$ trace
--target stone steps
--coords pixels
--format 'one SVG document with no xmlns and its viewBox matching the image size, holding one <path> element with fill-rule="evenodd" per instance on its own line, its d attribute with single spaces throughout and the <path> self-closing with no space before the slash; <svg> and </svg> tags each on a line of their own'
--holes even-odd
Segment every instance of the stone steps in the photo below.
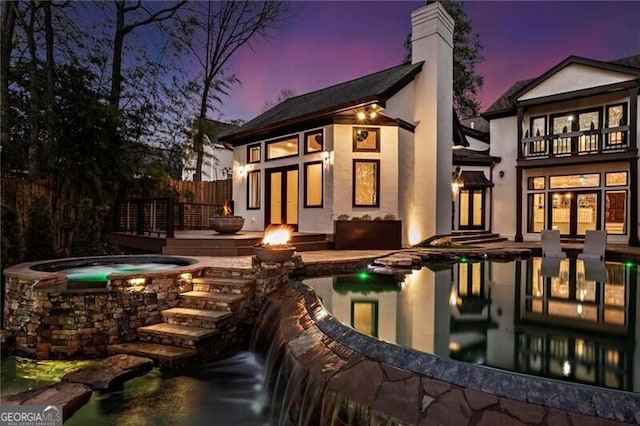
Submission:
<svg viewBox="0 0 640 426">
<path fill-rule="evenodd" d="M 205 276 L 206 277 L 194 278 L 192 281 L 194 291 L 209 292 L 228 294 L 246 294 L 252 291 L 255 280 L 234 278 L 209 277 Z"/>
<path fill-rule="evenodd" d="M 133 342 L 121 344 L 109 345 L 107 349 L 111 354 L 127 354 L 146 357 L 155 361 L 161 365 L 170 364 L 178 360 L 194 357 L 198 354 L 197 350 L 189 348 L 153 343 L 144 342 Z"/>
<path fill-rule="evenodd" d="M 244 302 L 248 299 L 247 295 L 241 294 L 230 294 L 199 291 L 190 291 L 179 294 L 180 306 L 190 308 L 212 310 L 218 310 L 228 312 L 240 310 L 242 307 Z"/>
<path fill-rule="evenodd" d="M 197 343 L 205 339 L 210 338 L 219 333 L 219 330 L 205 328 L 164 323 L 153 324 L 155 325 L 144 326 L 137 329 L 140 341 L 143 342 L 191 348 L 196 348 Z"/>
<path fill-rule="evenodd" d="M 225 319 L 231 317 L 232 312 L 214 310 L 190 308 L 184 307 L 176 307 L 161 311 L 161 314 L 165 323 L 186 326 L 191 326 L 200 328 L 219 329 L 219 323 Z"/>
</svg>

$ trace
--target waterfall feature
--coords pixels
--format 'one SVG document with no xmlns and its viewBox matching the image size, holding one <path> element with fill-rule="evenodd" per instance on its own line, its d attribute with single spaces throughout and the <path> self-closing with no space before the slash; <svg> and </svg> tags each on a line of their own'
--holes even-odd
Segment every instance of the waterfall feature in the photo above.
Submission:
<svg viewBox="0 0 640 426">
<path fill-rule="evenodd" d="M 323 334 L 308 316 L 304 298 L 300 298 L 299 290 L 286 286 L 269 296 L 259 315 L 250 349 L 264 356 L 265 388 L 270 390 L 271 402 L 267 404 L 270 410 L 270 424 L 280 426 L 385 424 L 391 425 L 404 423 L 372 409 L 369 404 L 362 403 L 362 395 L 369 395 L 374 389 L 357 390 L 361 385 L 346 370 L 364 359 L 361 355 L 338 344 Z M 346 379 L 351 385 L 343 389 L 340 383 Z M 312 290 L 308 290 L 311 297 L 316 297 Z M 314 306 L 321 308 L 317 298 Z M 365 388 L 368 380 L 362 380 Z"/>
</svg>

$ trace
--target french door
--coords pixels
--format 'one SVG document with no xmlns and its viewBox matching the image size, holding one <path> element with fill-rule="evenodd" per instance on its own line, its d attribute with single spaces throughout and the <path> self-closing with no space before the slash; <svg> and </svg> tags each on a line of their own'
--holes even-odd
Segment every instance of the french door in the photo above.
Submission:
<svg viewBox="0 0 640 426">
<path fill-rule="evenodd" d="M 298 227 L 298 204 L 299 206 L 298 193 L 299 186 L 298 177 L 298 165 L 284 167 L 266 170 L 266 193 L 267 207 L 265 210 L 265 221 L 266 225 L 274 225 L 285 224 L 289 225 L 296 231 Z"/>
<path fill-rule="evenodd" d="M 485 188 L 477 188 L 475 189 L 460 189 L 459 198 L 459 229 L 464 230 L 484 229 L 485 225 L 484 217 L 485 195 Z"/>
<path fill-rule="evenodd" d="M 593 230 L 597 229 L 600 218 L 600 192 L 594 192 L 558 191 L 550 193 L 549 205 L 551 205 L 549 222 L 552 228 L 559 230 L 561 235 L 567 237 L 584 237 L 587 230 Z"/>
</svg>

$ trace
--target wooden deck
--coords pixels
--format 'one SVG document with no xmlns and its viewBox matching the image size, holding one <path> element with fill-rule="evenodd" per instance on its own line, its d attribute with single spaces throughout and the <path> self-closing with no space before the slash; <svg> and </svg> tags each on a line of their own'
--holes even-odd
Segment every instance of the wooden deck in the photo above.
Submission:
<svg viewBox="0 0 640 426">
<path fill-rule="evenodd" d="M 200 230 L 198 231 L 175 231 L 175 238 L 167 238 L 162 235 L 138 235 L 131 233 L 110 233 L 108 237 L 109 241 L 123 251 L 133 253 L 160 253 L 170 255 L 199 256 L 240 256 L 253 254 L 253 246 L 257 244 L 262 240 L 263 232 L 253 231 L 244 231 L 231 235 L 225 235 L 219 234 L 212 230 Z M 327 250 L 333 248 L 332 235 L 311 233 L 304 233 L 294 232 L 290 243 L 295 246 L 297 251 Z"/>
</svg>

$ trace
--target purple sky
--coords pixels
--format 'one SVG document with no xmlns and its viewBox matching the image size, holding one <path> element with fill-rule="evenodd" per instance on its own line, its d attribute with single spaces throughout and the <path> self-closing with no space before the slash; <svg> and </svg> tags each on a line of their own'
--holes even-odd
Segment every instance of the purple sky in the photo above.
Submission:
<svg viewBox="0 0 640 426">
<path fill-rule="evenodd" d="M 234 88 L 230 97 L 224 99 L 221 119 L 250 119 L 261 113 L 265 102 L 275 100 L 282 89 L 289 89 L 299 95 L 381 70 L 399 64 L 405 53 L 403 42 L 410 29 L 410 12 L 422 6 L 424 1 L 292 1 L 292 17 L 267 41 L 253 44 L 253 49 L 244 49 L 233 59 L 232 70 L 243 83 Z M 515 81 L 535 77 L 572 54 L 602 60 L 609 60 L 640 53 L 640 2 L 570 1 L 525 2 L 503 1 L 466 1 L 465 8 L 484 47 L 483 54 L 485 61 L 477 68 L 486 80 L 479 97 L 482 112 Z"/>
</svg>

